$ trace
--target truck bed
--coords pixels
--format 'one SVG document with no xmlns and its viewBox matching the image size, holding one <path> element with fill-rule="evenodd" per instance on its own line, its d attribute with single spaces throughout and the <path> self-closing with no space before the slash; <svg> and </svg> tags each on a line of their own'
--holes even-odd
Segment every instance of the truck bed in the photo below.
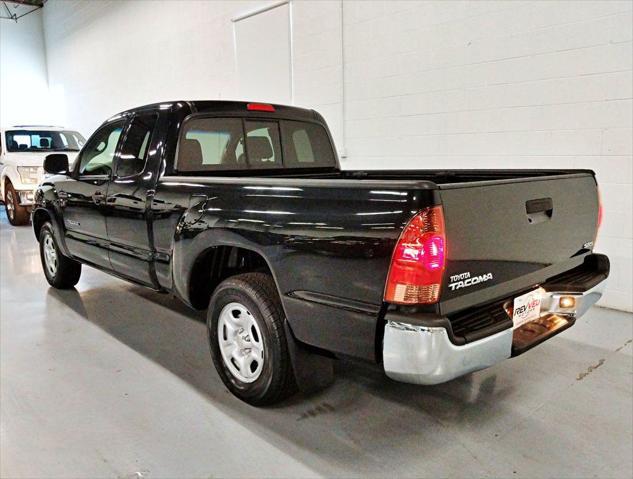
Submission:
<svg viewBox="0 0 633 479">
<path fill-rule="evenodd" d="M 155 200 L 191 198 L 183 207 L 200 211 L 195 228 L 215 230 L 215 234 L 261 251 L 271 262 L 293 330 L 303 342 L 373 359 L 374 346 L 368 341 L 358 339 L 373 337 L 382 306 L 386 278 L 395 244 L 404 227 L 417 212 L 431 205 L 442 205 L 446 226 L 447 248 L 446 264 L 439 303 L 412 308 L 425 314 L 453 315 L 526 289 L 580 265 L 591 250 L 596 229 L 598 206 L 596 183 L 592 172 L 574 170 L 424 171 L 305 172 L 301 174 L 270 172 L 253 175 L 171 175 L 160 179 Z M 164 218 L 153 221 L 157 250 L 168 258 L 174 250 L 175 279 L 189 269 L 191 265 L 178 266 L 178 249 L 189 250 L 188 239 L 174 246 L 166 232 L 173 231 L 180 215 L 174 215 L 169 225 Z M 170 267 L 157 265 L 158 277 L 171 282 Z M 341 320 L 336 327 L 326 327 L 318 318 L 328 314 L 334 324 L 339 314 Z M 460 279 L 486 278 L 459 286 Z M 186 297 L 188 286 L 183 282 L 180 293 Z M 196 209 L 195 204 L 203 196 L 208 199 Z M 355 313 L 357 321 L 348 322 Z"/>
</svg>

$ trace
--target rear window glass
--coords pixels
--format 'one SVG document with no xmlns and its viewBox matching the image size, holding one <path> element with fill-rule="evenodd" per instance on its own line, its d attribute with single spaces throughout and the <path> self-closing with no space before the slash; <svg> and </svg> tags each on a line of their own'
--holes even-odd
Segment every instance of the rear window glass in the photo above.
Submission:
<svg viewBox="0 0 633 479">
<path fill-rule="evenodd" d="M 279 126 L 277 122 L 273 121 L 253 121 L 245 120 L 246 134 L 246 150 L 248 163 L 251 168 L 274 168 L 282 165 Z"/>
<path fill-rule="evenodd" d="M 205 118 L 189 121 L 180 139 L 178 154 L 178 168 L 183 171 L 200 171 L 216 169 L 238 169 L 246 167 L 246 159 L 244 151 L 244 142 L 243 127 L 241 119 L 215 118 Z"/>
<path fill-rule="evenodd" d="M 325 130 L 321 125 L 295 121 L 281 121 L 284 150 L 284 164 L 289 167 L 331 167 L 335 166 L 335 160 L 331 143 Z"/>
<path fill-rule="evenodd" d="M 233 118 L 196 118 L 185 123 L 178 147 L 177 170 L 183 171 L 237 170 L 246 169 L 271 169 L 283 167 L 335 167 L 335 158 L 330 141 L 325 129 L 321 125 L 297 121 L 278 120 L 261 120 Z"/>
</svg>

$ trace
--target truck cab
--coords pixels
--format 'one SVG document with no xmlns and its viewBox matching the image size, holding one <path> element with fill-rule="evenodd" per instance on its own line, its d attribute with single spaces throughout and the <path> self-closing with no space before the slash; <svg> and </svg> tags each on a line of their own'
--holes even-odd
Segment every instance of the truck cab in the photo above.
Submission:
<svg viewBox="0 0 633 479">
<path fill-rule="evenodd" d="M 33 204 L 34 191 L 45 175 L 42 167 L 45 156 L 53 152 L 64 152 L 72 163 L 85 141 L 82 135 L 76 131 L 53 126 L 17 125 L 0 129 L 0 197 L 5 204 L 6 213 L 10 223 L 16 226 L 28 223 L 30 211 Z"/>
</svg>

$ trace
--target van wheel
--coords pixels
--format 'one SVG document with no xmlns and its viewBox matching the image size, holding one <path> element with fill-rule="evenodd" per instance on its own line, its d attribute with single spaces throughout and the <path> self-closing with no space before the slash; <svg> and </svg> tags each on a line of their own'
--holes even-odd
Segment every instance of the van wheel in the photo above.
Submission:
<svg viewBox="0 0 633 479">
<path fill-rule="evenodd" d="M 81 273 L 81 263 L 75 261 L 63 255 L 56 243 L 53 233 L 51 223 L 47 222 L 42 227 L 39 235 L 40 255 L 43 269 L 47 280 L 50 285 L 58 289 L 68 289 L 73 287 L 78 283 Z"/>
<path fill-rule="evenodd" d="M 5 206 L 7 217 L 11 225 L 18 226 L 27 224 L 29 220 L 29 213 L 26 207 L 20 205 L 19 195 L 15 191 L 11 182 L 7 181 L 5 189 Z"/>
<path fill-rule="evenodd" d="M 272 404 L 281 401 L 296 391 L 296 387 L 284 327 L 285 318 L 275 283 L 269 274 L 261 273 L 245 273 L 228 278 L 217 287 L 210 301 L 207 317 L 207 322 L 211 352 L 214 364 L 223 382 L 236 397 L 252 405 L 259 406 Z"/>
</svg>

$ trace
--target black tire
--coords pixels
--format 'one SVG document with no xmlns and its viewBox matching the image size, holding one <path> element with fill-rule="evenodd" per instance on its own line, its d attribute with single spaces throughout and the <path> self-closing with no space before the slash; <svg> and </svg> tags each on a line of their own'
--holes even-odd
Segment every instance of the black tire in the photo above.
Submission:
<svg viewBox="0 0 633 479">
<path fill-rule="evenodd" d="M 207 315 L 207 322 L 211 352 L 214 364 L 222 380 L 233 395 L 254 406 L 270 405 L 286 398 L 297 390 L 288 349 L 284 326 L 285 317 L 279 296 L 274 281 L 270 275 L 265 273 L 245 273 L 228 278 L 217 287 L 211 298 Z M 243 382 L 230 369 L 225 362 L 220 351 L 218 328 L 220 314 L 229 303 L 237 303 L 244 306 L 250 314 L 250 319 L 255 321 L 263 339 L 263 365 L 258 377 L 252 382 Z"/>
<path fill-rule="evenodd" d="M 29 220 L 29 212 L 27 208 L 19 205 L 19 196 L 15 190 L 11 182 L 7 181 L 5 185 L 5 196 L 4 200 L 7 217 L 11 225 L 18 226 L 28 224 Z"/>
<path fill-rule="evenodd" d="M 63 255 L 58 246 L 53 233 L 51 222 L 46 222 L 42 227 L 39 234 L 39 245 L 41 262 L 46 279 L 51 286 L 58 289 L 69 289 L 73 287 L 78 283 L 81 273 L 81 263 L 73 260 Z M 50 258 L 47 257 L 46 249 L 49 245 L 55 251 L 56 264 L 54 268 L 49 267 Z"/>
</svg>

